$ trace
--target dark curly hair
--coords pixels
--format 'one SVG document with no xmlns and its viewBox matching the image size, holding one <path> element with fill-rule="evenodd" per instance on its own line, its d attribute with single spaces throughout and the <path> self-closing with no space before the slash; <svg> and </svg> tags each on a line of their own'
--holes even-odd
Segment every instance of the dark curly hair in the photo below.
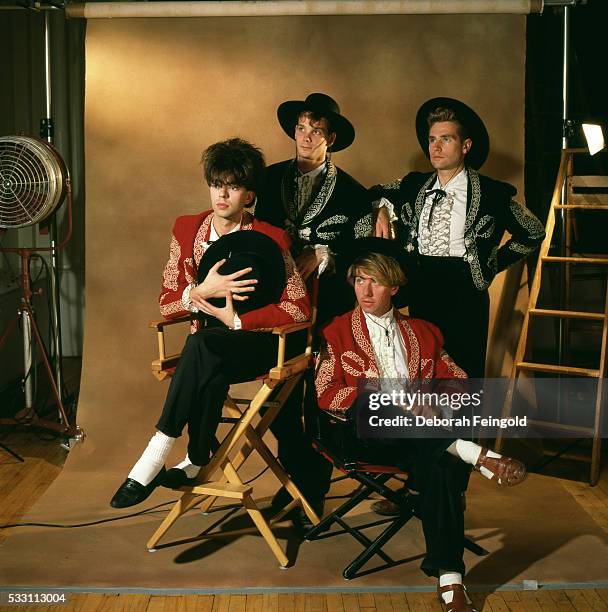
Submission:
<svg viewBox="0 0 608 612">
<path fill-rule="evenodd" d="M 210 145 L 203 153 L 201 161 L 204 168 L 204 177 L 209 186 L 223 185 L 227 184 L 245 188 L 256 193 L 260 190 L 263 184 L 266 166 L 264 156 L 261 150 L 243 139 L 233 138 Z"/>
<path fill-rule="evenodd" d="M 324 115 L 319 113 L 312 110 L 304 109 L 299 114 L 297 118 L 297 124 L 304 116 L 308 118 L 311 124 L 319 122 L 322 120 L 326 121 L 328 135 L 330 135 L 334 132 L 330 118 Z"/>
</svg>

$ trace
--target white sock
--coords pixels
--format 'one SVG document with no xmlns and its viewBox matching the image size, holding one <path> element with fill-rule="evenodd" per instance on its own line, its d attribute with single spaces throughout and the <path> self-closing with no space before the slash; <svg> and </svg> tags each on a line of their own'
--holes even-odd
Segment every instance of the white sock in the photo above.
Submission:
<svg viewBox="0 0 608 612">
<path fill-rule="evenodd" d="M 472 442 L 458 439 L 445 450 L 451 454 L 458 457 L 467 463 L 474 466 L 476 464 L 482 450 L 482 447 Z M 492 479 L 495 474 L 483 466 L 480 469 L 480 473 L 488 479 Z M 492 458 L 499 458 L 503 456 L 488 449 L 485 456 Z"/>
<path fill-rule="evenodd" d="M 187 453 L 185 457 L 180 463 L 172 467 L 183 470 L 186 474 L 188 478 L 195 478 L 198 474 L 201 468 L 201 466 L 196 465 L 192 463 Z"/>
<path fill-rule="evenodd" d="M 441 587 L 453 584 L 462 584 L 463 580 L 462 578 L 462 574 L 455 572 L 440 570 L 439 573 L 439 586 Z"/>
<path fill-rule="evenodd" d="M 439 573 L 439 586 L 442 587 L 454 584 L 463 584 L 462 574 L 455 572 L 440 570 Z M 453 592 L 449 592 L 441 594 L 444 603 L 449 604 L 453 601 Z"/>
<path fill-rule="evenodd" d="M 128 478 L 132 478 L 142 485 L 148 485 L 160 471 L 165 462 L 176 439 L 168 436 L 160 432 L 156 432 L 149 442 L 146 448 L 139 459 L 128 474 Z"/>
</svg>

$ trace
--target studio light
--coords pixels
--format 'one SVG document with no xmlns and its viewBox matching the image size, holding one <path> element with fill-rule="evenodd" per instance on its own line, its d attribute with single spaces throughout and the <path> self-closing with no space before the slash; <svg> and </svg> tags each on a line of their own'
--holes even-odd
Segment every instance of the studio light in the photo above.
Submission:
<svg viewBox="0 0 608 612">
<path fill-rule="evenodd" d="M 605 148 L 605 141 L 603 131 L 601 125 L 584 123 L 583 122 L 582 127 L 589 151 L 590 155 L 594 155 Z"/>
</svg>

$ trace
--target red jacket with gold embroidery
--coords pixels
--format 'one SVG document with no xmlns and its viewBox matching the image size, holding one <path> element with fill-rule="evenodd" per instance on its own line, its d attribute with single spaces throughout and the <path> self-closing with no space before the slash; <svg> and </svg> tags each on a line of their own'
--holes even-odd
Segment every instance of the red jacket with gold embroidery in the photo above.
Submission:
<svg viewBox="0 0 608 612">
<path fill-rule="evenodd" d="M 315 381 L 318 403 L 321 409 L 340 412 L 346 410 L 353 404 L 358 392 L 358 380 L 379 378 L 380 375 L 362 310 L 358 305 L 353 311 L 337 317 L 323 329 L 322 334 L 326 342 L 326 347 L 322 353 Z M 395 310 L 394 314 L 407 351 L 409 379 L 458 378 L 466 378 L 466 374 L 455 363 L 443 349 L 443 339 L 440 331 L 435 325 L 423 320 L 406 317 Z"/>
<path fill-rule="evenodd" d="M 197 282 L 197 269 L 204 252 L 203 242 L 207 242 L 210 236 L 213 211 L 209 210 L 197 215 L 182 216 L 177 218 L 174 225 L 170 249 L 170 256 L 164 271 L 161 292 L 159 298 L 160 311 L 163 317 L 170 318 L 188 314 L 182 301 L 183 292 L 187 286 Z M 244 211 L 240 231 L 255 230 L 272 238 L 280 247 L 284 257 L 286 285 L 279 303 L 269 305 L 240 315 L 242 329 L 247 330 L 267 329 L 289 323 L 307 321 L 310 317 L 310 305 L 306 288 L 289 252 L 290 240 L 286 232 L 267 223 L 254 219 L 250 212 Z"/>
</svg>

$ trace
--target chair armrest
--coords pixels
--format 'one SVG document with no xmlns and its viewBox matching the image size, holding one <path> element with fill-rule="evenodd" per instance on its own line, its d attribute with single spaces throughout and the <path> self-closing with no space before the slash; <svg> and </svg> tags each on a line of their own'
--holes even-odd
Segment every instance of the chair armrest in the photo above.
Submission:
<svg viewBox="0 0 608 612">
<path fill-rule="evenodd" d="M 154 328 L 160 331 L 165 327 L 179 323 L 190 321 L 192 320 L 193 316 L 191 313 L 186 315 L 182 315 L 178 317 L 167 319 L 152 321 L 149 324 L 149 328 Z"/>
<path fill-rule="evenodd" d="M 272 333 L 279 336 L 278 342 L 277 363 L 277 367 L 280 368 L 285 364 L 285 354 L 287 338 L 288 334 L 303 330 L 308 330 L 306 355 L 308 356 L 310 352 L 309 348 L 312 337 L 312 323 L 309 321 L 301 323 L 291 323 L 273 328 Z"/>
<path fill-rule="evenodd" d="M 173 370 L 177 364 L 180 354 L 167 356 L 165 346 L 165 328 L 177 324 L 191 322 L 192 318 L 192 314 L 187 314 L 170 319 L 166 319 L 149 322 L 149 328 L 155 329 L 157 334 L 158 348 L 159 358 L 152 362 L 151 367 L 154 376 L 160 380 L 172 375 Z"/>
<path fill-rule="evenodd" d="M 284 336 L 287 334 L 310 328 L 312 322 L 309 321 L 301 323 L 290 323 L 279 326 L 273 328 L 272 333 L 277 335 Z"/>
</svg>

